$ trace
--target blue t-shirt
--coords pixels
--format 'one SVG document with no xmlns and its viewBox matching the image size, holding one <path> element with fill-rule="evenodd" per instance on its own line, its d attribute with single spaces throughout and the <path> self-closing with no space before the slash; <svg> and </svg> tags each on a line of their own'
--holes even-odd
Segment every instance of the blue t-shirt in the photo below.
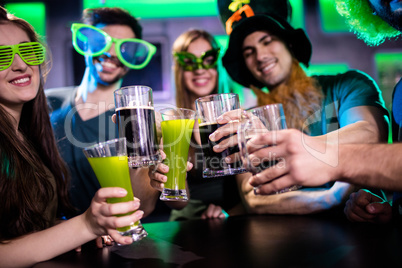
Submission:
<svg viewBox="0 0 402 268">
<path fill-rule="evenodd" d="M 402 132 L 401 134 L 402 121 L 401 120 L 402 116 L 402 79 L 400 79 L 394 89 L 392 96 L 392 134 L 394 143 L 401 142 Z M 402 192 L 393 192 L 393 202 L 392 206 L 395 219 L 401 220 L 402 216 Z M 401 121 L 401 122 L 397 122 L 397 121 Z"/>
<path fill-rule="evenodd" d="M 77 214 L 81 214 L 88 208 L 95 193 L 100 187 L 99 183 L 92 169 L 83 152 L 83 148 L 94 144 L 116 138 L 118 135 L 117 125 L 112 122 L 111 117 L 114 113 L 114 108 L 94 118 L 84 121 L 82 120 L 77 111 L 79 107 L 75 106 L 74 101 L 76 94 L 76 88 L 72 87 L 66 87 L 64 88 L 50 89 L 45 91 L 51 111 L 50 117 L 59 151 L 62 157 L 68 166 L 71 177 L 71 183 L 69 192 L 72 203 L 78 210 Z M 95 105 L 93 109 L 98 109 Z"/>
<path fill-rule="evenodd" d="M 385 117 L 389 117 L 388 111 L 385 107 L 385 104 L 380 91 L 375 81 L 363 72 L 355 70 L 352 70 L 347 72 L 335 75 L 319 75 L 314 77 L 318 82 L 322 89 L 324 97 L 322 105 L 321 111 L 309 119 L 311 133 L 309 134 L 313 136 L 323 135 L 343 127 L 341 124 L 340 119 L 343 113 L 348 109 L 359 106 L 373 106 L 379 108 Z"/>
</svg>

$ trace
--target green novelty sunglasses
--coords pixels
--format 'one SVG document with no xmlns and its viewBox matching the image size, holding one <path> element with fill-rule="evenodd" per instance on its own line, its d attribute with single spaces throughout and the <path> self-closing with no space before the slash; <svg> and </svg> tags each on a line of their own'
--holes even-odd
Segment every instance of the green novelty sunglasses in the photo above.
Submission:
<svg viewBox="0 0 402 268">
<path fill-rule="evenodd" d="M 71 25 L 73 47 L 80 54 L 86 56 L 98 57 L 108 51 L 114 42 L 115 44 L 115 49 L 117 57 L 124 65 L 132 69 L 142 69 L 147 65 L 156 51 L 156 47 L 150 43 L 143 40 L 134 38 L 122 39 L 114 38 L 102 30 L 91 25 L 76 23 Z"/>
<path fill-rule="evenodd" d="M 29 43 L 24 43 L 6 46 L 0 46 L 0 71 L 7 69 L 13 63 L 15 54 L 18 54 L 25 63 L 29 65 L 39 65 L 43 63 L 45 59 L 46 50 L 44 46 L 38 42 L 27 42 Z"/>
<path fill-rule="evenodd" d="M 197 57 L 193 54 L 185 51 L 181 52 L 174 52 L 173 55 L 177 61 L 180 66 L 182 66 L 185 71 L 192 71 L 200 69 L 208 69 L 213 68 L 217 65 L 217 61 L 219 57 L 220 50 L 219 48 L 217 49 L 212 49 L 205 52 L 199 57 Z"/>
</svg>

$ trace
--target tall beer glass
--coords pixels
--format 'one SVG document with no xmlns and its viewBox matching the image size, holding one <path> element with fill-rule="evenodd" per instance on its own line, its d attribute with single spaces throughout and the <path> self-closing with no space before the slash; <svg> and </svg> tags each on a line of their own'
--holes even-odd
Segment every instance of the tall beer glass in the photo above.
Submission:
<svg viewBox="0 0 402 268">
<path fill-rule="evenodd" d="M 152 94 L 152 88 L 145 86 L 128 86 L 116 90 L 114 93 L 115 101 L 115 107 L 117 118 L 119 137 L 126 137 L 127 141 L 128 159 L 129 166 L 133 168 L 154 165 L 160 161 L 161 157 L 158 150 L 157 134 L 155 122 L 155 117 Z"/>
<path fill-rule="evenodd" d="M 189 109 L 177 108 L 167 108 L 160 111 L 163 121 L 161 122 L 163 145 L 163 149 L 166 155 L 165 164 L 169 166 L 169 170 L 167 174 L 167 181 L 164 185 L 164 188 L 160 197 L 160 200 L 169 201 L 187 201 L 188 199 L 186 188 L 186 179 L 187 167 L 188 153 L 195 120 L 195 111 Z"/>
<path fill-rule="evenodd" d="M 100 143 L 83 149 L 83 151 L 96 175 L 101 187 L 119 187 L 124 188 L 127 192 L 127 196 L 120 198 L 109 198 L 106 202 L 111 203 L 126 202 L 134 200 L 129 171 L 127 154 L 126 139 L 124 138 L 120 138 Z M 147 236 L 147 233 L 139 221 L 138 221 L 128 226 L 117 229 L 122 236 L 131 236 L 135 242 Z M 116 215 L 119 216 L 126 216 L 124 215 Z"/>
<path fill-rule="evenodd" d="M 274 155 L 269 155 L 262 159 L 258 159 L 258 163 L 253 163 L 247 151 L 248 142 L 253 136 L 263 134 L 269 131 L 273 132 L 287 128 L 285 116 L 283 109 L 282 104 L 278 103 L 277 104 L 273 104 L 262 106 L 248 110 L 243 113 L 243 118 L 238 129 L 238 143 L 240 151 L 240 155 L 245 168 L 254 175 L 278 163 L 280 159 L 276 159 Z M 283 189 L 277 192 L 277 194 L 299 189 L 301 187 L 296 185 L 288 188 Z M 261 148 L 268 147 L 266 146 L 261 146 Z"/>
<path fill-rule="evenodd" d="M 238 147 L 229 148 L 220 153 L 213 152 L 213 147 L 229 136 L 223 137 L 220 141 L 213 142 L 209 139 L 209 135 L 222 126 L 217 123 L 217 118 L 224 113 L 233 110 L 240 109 L 240 104 L 238 95 L 233 93 L 225 93 L 223 94 L 215 94 L 199 98 L 196 101 L 196 106 L 199 118 L 199 129 L 204 159 L 203 164 L 203 177 L 205 178 L 239 174 L 247 171 L 242 166 L 241 161 L 229 164 L 224 161 L 225 157 L 234 153 L 238 152 Z"/>
</svg>

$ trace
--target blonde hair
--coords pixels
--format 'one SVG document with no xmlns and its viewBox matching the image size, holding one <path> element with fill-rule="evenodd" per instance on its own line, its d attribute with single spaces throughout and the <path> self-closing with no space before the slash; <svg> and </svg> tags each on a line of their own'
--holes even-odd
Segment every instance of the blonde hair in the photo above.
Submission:
<svg viewBox="0 0 402 268">
<path fill-rule="evenodd" d="M 173 52 L 180 52 L 187 51 L 191 43 L 200 38 L 206 40 L 210 44 L 213 49 L 219 48 L 217 43 L 211 34 L 203 30 L 197 29 L 192 29 L 181 34 L 175 41 L 173 45 Z M 174 65 L 174 75 L 176 90 L 176 103 L 177 107 L 186 108 L 192 108 L 193 100 L 191 96 L 191 92 L 185 87 L 183 79 L 183 68 L 175 60 Z M 219 86 L 220 82 L 218 82 L 215 87 L 211 94 L 217 93 Z M 219 81 L 219 70 L 217 68 L 218 73 L 218 77 L 217 81 Z M 219 68 L 219 63 L 217 67 Z"/>
</svg>

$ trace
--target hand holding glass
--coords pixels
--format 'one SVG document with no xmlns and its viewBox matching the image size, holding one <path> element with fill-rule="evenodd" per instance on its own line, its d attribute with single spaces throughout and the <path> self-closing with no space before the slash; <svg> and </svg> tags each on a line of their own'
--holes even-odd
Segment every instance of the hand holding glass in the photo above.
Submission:
<svg viewBox="0 0 402 268">
<path fill-rule="evenodd" d="M 272 104 L 250 109 L 244 112 L 242 121 L 238 129 L 238 143 L 240 151 L 240 155 L 245 168 L 254 175 L 259 173 L 264 170 L 277 164 L 280 159 L 276 159 L 274 155 L 267 155 L 266 157 L 258 159 L 250 159 L 247 148 L 249 146 L 253 146 L 252 144 L 248 144 L 248 141 L 254 136 L 263 134 L 269 131 L 277 131 L 287 128 L 285 116 L 283 110 L 282 104 Z M 300 189 L 300 186 L 295 185 L 291 187 L 283 189 L 277 192 L 277 194 Z M 259 149 L 266 148 L 266 144 Z"/>
<path fill-rule="evenodd" d="M 163 121 L 161 122 L 163 145 L 163 149 L 166 155 L 164 162 L 169 168 L 167 175 L 167 180 L 159 200 L 168 201 L 187 201 L 188 199 L 186 188 L 186 179 L 187 167 L 188 153 L 195 120 L 195 111 L 189 109 L 177 108 L 178 109 L 168 108 L 160 111 Z"/>
<path fill-rule="evenodd" d="M 100 143 L 86 148 L 83 151 L 96 175 L 101 187 L 119 187 L 124 188 L 127 192 L 127 196 L 120 198 L 109 198 L 106 202 L 111 203 L 125 202 L 134 200 L 134 197 L 132 189 L 128 163 L 126 144 L 126 138 L 120 138 Z M 129 226 L 117 229 L 122 236 L 131 236 L 135 242 L 147 236 L 147 234 L 139 220 Z M 115 215 L 118 216 L 125 216 L 123 215 Z"/>
<path fill-rule="evenodd" d="M 203 165 L 204 165 L 203 174 L 204 178 L 239 174 L 246 171 L 240 162 L 230 163 L 226 163 L 225 159 L 227 156 L 237 152 L 238 150 L 237 146 L 228 148 L 221 152 L 217 153 L 212 148 L 223 140 L 233 135 L 233 134 L 222 138 L 214 142 L 210 140 L 209 136 L 219 128 L 225 125 L 221 125 L 217 123 L 217 118 L 226 112 L 233 111 L 241 108 L 238 95 L 233 93 L 226 93 L 224 94 L 215 94 L 204 97 L 198 98 L 196 102 L 197 111 L 199 116 L 199 128 L 203 153 L 204 158 Z M 236 133 L 237 127 L 234 133 Z"/>
</svg>

